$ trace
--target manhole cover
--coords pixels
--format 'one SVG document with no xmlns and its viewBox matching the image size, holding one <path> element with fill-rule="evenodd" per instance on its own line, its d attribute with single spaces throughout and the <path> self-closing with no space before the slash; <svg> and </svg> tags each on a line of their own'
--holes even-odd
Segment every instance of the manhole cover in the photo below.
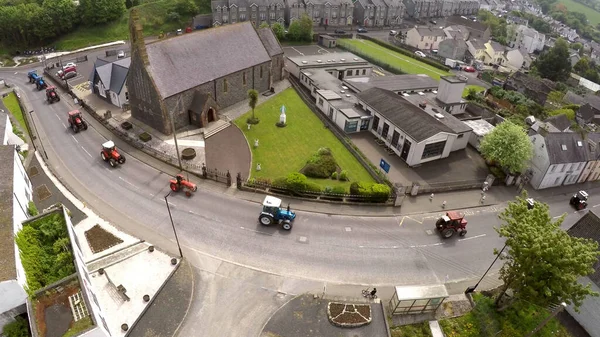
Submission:
<svg viewBox="0 0 600 337">
<path fill-rule="evenodd" d="M 431 230 L 427 230 L 425 231 L 428 235 L 432 235 L 433 233 L 433 231 Z"/>
<path fill-rule="evenodd" d="M 35 176 L 39 174 L 39 170 L 38 170 L 37 166 L 32 166 L 31 168 L 30 166 L 29 172 L 29 176 L 31 177 Z"/>
<path fill-rule="evenodd" d="M 39 200 L 42 201 L 50 197 L 52 194 L 45 184 L 43 184 L 36 188 L 36 190 L 35 190 Z"/>
<path fill-rule="evenodd" d="M 303 243 L 307 243 L 308 241 L 307 237 L 303 236 L 300 236 L 298 239 L 299 242 Z"/>
<path fill-rule="evenodd" d="M 345 227 L 345 231 L 347 232 L 351 232 L 351 227 Z"/>
</svg>

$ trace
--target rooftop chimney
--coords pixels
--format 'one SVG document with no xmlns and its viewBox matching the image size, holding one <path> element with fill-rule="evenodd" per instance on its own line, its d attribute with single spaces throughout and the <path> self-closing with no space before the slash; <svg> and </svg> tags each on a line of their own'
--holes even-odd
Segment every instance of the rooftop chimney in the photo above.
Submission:
<svg viewBox="0 0 600 337">
<path fill-rule="evenodd" d="M 131 46 L 131 50 L 132 56 L 139 55 L 144 65 L 148 67 L 149 62 L 144 40 L 143 35 L 143 29 L 140 20 L 137 8 L 132 8 L 130 14 L 129 25 Z"/>
<path fill-rule="evenodd" d="M 437 97 L 441 102 L 448 104 L 461 102 L 462 98 L 462 94 L 466 84 L 466 80 L 461 79 L 456 76 L 444 76 L 440 78 L 438 90 Z"/>
</svg>

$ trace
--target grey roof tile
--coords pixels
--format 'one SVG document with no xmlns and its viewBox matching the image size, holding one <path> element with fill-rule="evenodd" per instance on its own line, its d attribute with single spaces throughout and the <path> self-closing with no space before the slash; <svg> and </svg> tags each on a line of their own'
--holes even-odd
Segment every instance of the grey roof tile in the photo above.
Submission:
<svg viewBox="0 0 600 337">
<path fill-rule="evenodd" d="M 0 147 L 0 158 L 4 158 L 0 162 L 0 282 L 10 280 L 15 280 L 17 276 L 16 270 L 14 245 L 13 202 L 13 195 L 14 163 L 15 149 L 13 145 L 4 145 Z"/>
<path fill-rule="evenodd" d="M 439 28 L 431 27 L 425 27 L 421 28 L 416 28 L 420 36 L 446 36 L 446 34 L 444 30 Z"/>
<path fill-rule="evenodd" d="M 378 88 L 372 88 L 357 94 L 357 97 L 383 116 L 396 126 L 404 131 L 412 138 L 418 142 L 420 142 L 442 132 L 454 133 L 451 129 L 423 110 L 400 96 L 390 91 Z"/>
<path fill-rule="evenodd" d="M 120 95 L 120 93 L 126 81 L 130 64 L 132 59 L 130 57 L 112 63 L 112 72 L 110 86 L 110 90 Z"/>
<path fill-rule="evenodd" d="M 545 137 L 545 141 L 551 165 L 552 164 L 564 164 L 571 163 L 586 162 L 588 157 L 588 147 L 584 146 L 584 140 L 579 133 L 565 132 L 567 133 L 548 133 Z M 579 146 L 578 141 L 583 145 Z"/>
<path fill-rule="evenodd" d="M 484 24 L 479 22 L 475 22 L 471 20 L 462 18 L 460 15 L 455 15 L 448 17 L 446 20 L 446 26 L 455 25 L 462 25 L 467 27 L 471 30 L 473 31 L 484 32 L 488 27 L 488 26 Z"/>
<path fill-rule="evenodd" d="M 278 55 L 283 54 L 283 50 L 279 42 L 276 37 L 271 28 L 261 28 L 257 30 L 257 31 L 260 38 L 267 51 L 271 57 Z"/>
<path fill-rule="evenodd" d="M 367 82 L 362 80 L 363 78 L 354 80 L 351 78 L 344 80 L 345 83 L 361 91 L 374 87 L 392 91 L 417 90 L 424 90 L 429 89 L 434 90 L 440 86 L 438 82 L 429 76 L 424 74 L 405 74 L 401 75 L 394 75 L 379 77 L 369 77 Z"/>
<path fill-rule="evenodd" d="M 600 219 L 596 213 L 592 209 L 582 217 L 567 231 L 569 235 L 574 237 L 590 239 L 600 244 Z M 588 276 L 596 285 L 596 286 L 600 286 L 600 259 L 593 265 L 594 273 Z"/>
<path fill-rule="evenodd" d="M 243 22 L 194 32 L 146 45 L 149 62 L 148 68 L 163 99 L 205 83 L 271 60 L 265 47 L 262 43 L 256 31 L 250 22 Z"/>
<path fill-rule="evenodd" d="M 546 119 L 545 122 L 548 122 L 558 129 L 561 132 L 563 132 L 569 128 L 572 124 L 570 120 L 564 114 L 560 114 L 560 115 L 553 116 Z"/>
</svg>

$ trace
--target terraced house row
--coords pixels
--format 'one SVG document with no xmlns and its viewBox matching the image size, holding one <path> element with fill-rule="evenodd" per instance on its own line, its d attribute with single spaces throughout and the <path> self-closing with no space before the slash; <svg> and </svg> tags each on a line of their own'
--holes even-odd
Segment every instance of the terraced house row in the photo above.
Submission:
<svg viewBox="0 0 600 337">
<path fill-rule="evenodd" d="M 312 19 L 315 26 L 325 26 L 340 27 L 352 25 L 359 25 L 367 27 L 395 26 L 401 24 L 404 17 L 417 18 L 426 18 L 443 17 L 453 15 L 475 15 L 479 9 L 479 0 L 473 0 L 317 0 L 213 0 L 211 4 L 213 25 L 217 26 L 247 21 L 251 22 L 257 27 L 264 23 L 271 25 L 276 22 L 286 25 L 306 14 Z"/>
</svg>

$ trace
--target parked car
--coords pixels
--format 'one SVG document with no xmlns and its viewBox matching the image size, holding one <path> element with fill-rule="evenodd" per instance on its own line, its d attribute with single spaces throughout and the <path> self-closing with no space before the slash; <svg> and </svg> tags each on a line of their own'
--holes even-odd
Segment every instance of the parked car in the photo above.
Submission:
<svg viewBox="0 0 600 337">
<path fill-rule="evenodd" d="M 70 63 L 65 63 L 67 64 L 63 65 L 63 69 L 69 68 L 72 67 L 76 67 L 76 64 L 73 62 L 68 62 Z"/>
<path fill-rule="evenodd" d="M 367 29 L 363 27 L 359 27 L 357 30 L 358 33 L 367 33 L 368 31 Z"/>
<path fill-rule="evenodd" d="M 398 34 L 399 33 L 395 30 L 390 30 L 390 31 L 389 35 L 394 36 Z"/>
<path fill-rule="evenodd" d="M 474 67 L 470 66 L 467 66 L 462 69 L 466 72 L 468 72 L 472 73 L 476 72 L 476 69 Z"/>
<path fill-rule="evenodd" d="M 434 25 L 438 23 L 434 20 L 433 20 L 428 21 L 432 24 L 434 24 Z"/>
<path fill-rule="evenodd" d="M 183 30 L 181 29 L 177 29 L 176 34 L 177 35 L 182 35 L 183 34 Z"/>
<path fill-rule="evenodd" d="M 335 29 L 334 33 L 335 32 L 337 34 L 346 34 L 346 32 L 344 30 L 340 29 Z"/>
<path fill-rule="evenodd" d="M 434 54 L 438 54 L 438 50 L 436 49 L 434 49 L 430 51 Z"/>
<path fill-rule="evenodd" d="M 69 72 L 64 75 L 63 79 L 70 79 L 75 77 L 79 74 L 76 72 Z"/>
<path fill-rule="evenodd" d="M 122 50 L 118 52 L 117 57 L 120 59 L 125 57 L 125 52 Z"/>
<path fill-rule="evenodd" d="M 420 57 L 426 57 L 425 53 L 424 53 L 421 51 L 417 51 L 413 52 L 416 53 L 414 54 Z"/>
</svg>

